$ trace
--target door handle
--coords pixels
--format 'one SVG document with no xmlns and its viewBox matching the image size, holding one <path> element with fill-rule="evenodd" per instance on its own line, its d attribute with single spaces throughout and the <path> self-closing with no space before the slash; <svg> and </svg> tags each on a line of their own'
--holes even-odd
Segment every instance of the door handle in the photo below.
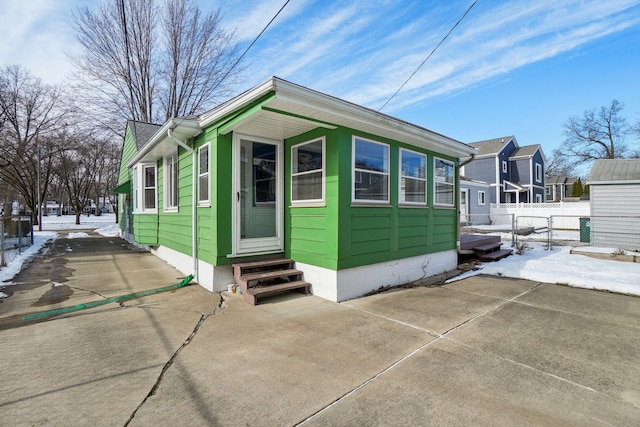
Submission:
<svg viewBox="0 0 640 427">
<path fill-rule="evenodd" d="M 237 200 L 239 203 L 240 199 L 240 192 L 237 192 Z"/>
</svg>

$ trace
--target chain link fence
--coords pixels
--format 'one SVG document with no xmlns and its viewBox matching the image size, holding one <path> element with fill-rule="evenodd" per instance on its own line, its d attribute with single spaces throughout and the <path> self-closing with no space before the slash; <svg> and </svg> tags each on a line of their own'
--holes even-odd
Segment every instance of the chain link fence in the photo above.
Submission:
<svg viewBox="0 0 640 427">
<path fill-rule="evenodd" d="M 547 250 L 551 248 L 551 235 L 550 218 L 542 216 L 517 216 L 515 219 L 515 246 L 518 247 L 522 246 L 531 248 Z"/>
<path fill-rule="evenodd" d="M 553 224 L 553 245 L 592 246 L 634 251 L 640 251 L 640 217 L 636 216 L 589 216 L 578 217 L 552 216 L 551 220 Z"/>
<path fill-rule="evenodd" d="M 550 250 L 553 246 L 592 246 L 640 252 L 640 216 L 589 216 L 567 215 L 533 216 L 510 214 L 469 214 L 461 216 L 462 220 L 460 226 L 461 234 L 472 234 L 479 235 L 488 234 L 501 236 L 503 243 L 511 243 L 512 247 L 524 245 L 530 248 Z"/>
<path fill-rule="evenodd" d="M 23 249 L 33 244 L 33 225 L 31 216 L 25 215 L 13 215 L 9 216 L 0 217 L 0 267 L 5 266 L 10 253 L 15 251 L 20 254 Z"/>
</svg>

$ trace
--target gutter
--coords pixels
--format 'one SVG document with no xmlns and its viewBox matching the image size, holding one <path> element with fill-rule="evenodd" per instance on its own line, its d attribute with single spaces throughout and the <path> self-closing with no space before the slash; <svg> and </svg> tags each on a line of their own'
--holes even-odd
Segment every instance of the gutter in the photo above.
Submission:
<svg viewBox="0 0 640 427">
<path fill-rule="evenodd" d="M 475 159 L 475 153 L 472 153 L 470 158 L 461 163 L 457 166 L 456 181 L 455 187 L 458 191 L 458 194 L 453 196 L 458 198 L 458 206 L 456 218 L 457 218 L 456 230 L 456 234 L 457 254 L 469 254 L 474 252 L 465 251 L 461 250 L 460 245 L 460 237 L 461 233 L 460 222 L 460 176 L 460 170 L 461 168 Z M 469 199 L 465 202 L 469 205 Z"/>
<path fill-rule="evenodd" d="M 193 269 L 196 282 L 199 282 L 198 256 L 197 233 L 197 175 L 196 171 L 197 161 L 197 155 L 196 151 L 174 135 L 170 127 L 167 131 L 167 136 L 187 151 L 192 154 L 192 251 Z"/>
</svg>

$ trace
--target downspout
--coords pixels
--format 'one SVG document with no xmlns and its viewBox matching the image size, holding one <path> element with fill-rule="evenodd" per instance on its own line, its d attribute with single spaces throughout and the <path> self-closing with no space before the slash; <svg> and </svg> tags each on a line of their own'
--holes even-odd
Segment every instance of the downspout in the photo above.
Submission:
<svg viewBox="0 0 640 427">
<path fill-rule="evenodd" d="M 465 161 L 459 164 L 457 168 L 455 188 L 458 190 L 458 194 L 453 196 L 458 198 L 457 203 L 458 208 L 457 209 L 457 214 L 456 235 L 457 251 L 459 254 L 462 253 L 460 247 L 460 237 L 461 233 L 460 224 L 460 171 L 462 167 L 474 160 L 476 154 L 471 154 L 471 157 Z M 470 202 L 467 198 L 467 204 Z"/>
<path fill-rule="evenodd" d="M 198 254 L 197 235 L 197 175 L 196 171 L 197 159 L 197 155 L 196 151 L 178 138 L 172 133 L 172 129 L 167 129 L 167 136 L 170 138 L 180 146 L 192 154 L 192 255 L 194 276 L 197 283 L 199 283 Z"/>
</svg>

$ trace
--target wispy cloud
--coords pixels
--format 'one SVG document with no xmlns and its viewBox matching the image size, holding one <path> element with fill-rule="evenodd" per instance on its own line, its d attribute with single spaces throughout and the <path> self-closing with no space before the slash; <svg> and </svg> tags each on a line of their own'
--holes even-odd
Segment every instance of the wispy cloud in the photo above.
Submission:
<svg viewBox="0 0 640 427">
<path fill-rule="evenodd" d="M 617 2 L 559 2 L 555 0 L 547 3 L 538 1 L 527 3 L 519 2 L 504 7 L 481 10 L 461 25 L 459 33 L 453 35 L 407 85 L 389 107 L 396 109 L 437 96 L 459 91 L 526 65 L 551 58 L 640 23 L 640 9 L 636 2 L 623 1 Z M 375 107 L 381 105 L 417 67 L 427 54 L 416 50 L 404 58 L 400 58 L 382 69 L 378 76 L 383 84 L 375 84 L 347 94 L 348 99 Z M 396 76 L 385 81 L 384 76 Z"/>
<path fill-rule="evenodd" d="M 271 30 L 268 44 L 251 56 L 251 67 L 266 72 L 258 81 L 274 74 L 372 108 L 379 108 L 413 72 L 468 7 L 468 0 L 435 5 L 424 2 L 403 3 L 401 9 L 396 2 L 372 2 L 353 0 L 346 2 L 309 2 Z M 640 7 L 635 0 L 612 0 L 605 2 L 598 0 L 532 0 L 515 2 L 479 2 L 458 28 L 399 94 L 384 110 L 390 112 L 435 97 L 459 92 L 531 63 L 555 57 L 640 23 Z"/>
</svg>

